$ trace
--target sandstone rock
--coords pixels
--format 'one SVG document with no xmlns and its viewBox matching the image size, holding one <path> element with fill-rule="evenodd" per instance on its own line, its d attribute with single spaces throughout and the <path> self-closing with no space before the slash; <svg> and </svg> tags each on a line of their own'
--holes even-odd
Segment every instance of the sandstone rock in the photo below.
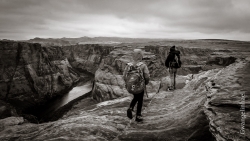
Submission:
<svg viewBox="0 0 250 141">
<path fill-rule="evenodd" d="M 98 103 L 89 98 L 81 101 L 69 112 L 60 120 L 53 122 L 38 124 L 25 124 L 12 126 L 0 131 L 0 140 L 9 140 L 13 139 L 20 140 L 87 140 L 149 140 L 211 140 L 212 137 L 209 131 L 208 122 L 204 113 L 203 112 L 203 105 L 206 100 L 205 89 L 203 85 L 194 90 L 192 86 L 201 82 L 200 80 L 204 78 L 208 79 L 217 73 L 212 71 L 208 73 L 203 73 L 194 77 L 183 89 L 171 92 L 162 91 L 156 95 L 157 88 L 159 87 L 159 81 L 151 81 L 148 87 L 149 89 L 149 98 L 144 97 L 144 99 L 143 114 L 145 121 L 141 124 L 137 124 L 133 121 L 131 122 L 126 116 L 126 111 L 132 98 L 132 95 L 125 96 L 119 98 Z"/>
<path fill-rule="evenodd" d="M 94 88 L 92 92 L 92 96 L 95 100 L 99 101 L 99 102 L 108 100 L 113 99 L 124 96 L 129 95 L 129 94 L 125 88 L 123 90 L 121 87 L 113 85 L 104 84 L 96 82 Z"/>
<path fill-rule="evenodd" d="M 72 85 L 79 80 L 79 76 L 74 70 L 69 63 L 61 47 L 43 47 L 39 44 L 35 44 L 19 42 L 1 41 L 0 46 L 0 94 L 1 92 L 0 99 L 7 101 L 16 107 L 20 110 L 31 108 L 43 102 L 47 99 L 61 94 L 65 91 L 69 90 Z"/>
<path fill-rule="evenodd" d="M 250 140 L 250 135 L 248 134 L 250 131 L 250 126 L 246 123 L 249 123 L 250 121 L 248 117 L 250 116 L 250 112 L 248 110 L 250 107 L 250 103 L 249 99 L 250 93 L 250 89 L 249 85 L 250 79 L 249 74 L 250 64 L 250 60 L 239 61 L 238 59 L 237 63 L 231 65 L 217 73 L 212 79 L 215 84 L 212 87 L 211 82 L 207 82 L 206 85 L 208 91 L 207 94 L 207 100 L 205 104 L 205 112 L 207 116 L 210 121 L 210 130 L 217 140 Z"/>
<path fill-rule="evenodd" d="M 114 48 L 113 46 L 103 46 L 96 44 L 88 44 L 84 45 L 79 45 L 65 46 L 63 47 L 63 51 L 65 54 L 70 63 L 71 63 L 72 67 L 81 71 L 87 72 L 93 74 L 94 74 L 97 69 L 103 58 L 109 54 Z"/>
<path fill-rule="evenodd" d="M 53 140 L 171 140 L 175 141 L 190 140 L 200 140 L 209 141 L 214 140 L 213 136 L 218 140 L 244 140 L 240 134 L 240 107 L 238 103 L 240 98 L 237 90 L 244 90 L 241 92 L 246 92 L 245 96 L 246 100 L 245 107 L 249 109 L 249 101 L 248 97 L 249 90 L 246 82 L 249 82 L 247 71 L 249 68 L 249 61 L 240 61 L 231 65 L 224 69 L 217 69 L 211 70 L 190 76 L 185 77 L 188 81 L 184 88 L 171 92 L 163 90 L 156 94 L 157 89 L 152 89 L 149 93 L 149 98 L 144 97 L 144 111 L 143 109 L 144 122 L 140 124 L 129 120 L 126 116 L 126 111 L 131 100 L 131 95 L 99 103 L 94 102 L 91 98 L 85 99 L 80 102 L 60 120 L 54 122 L 39 124 L 25 124 L 9 126 L 0 130 L 0 140 Z M 153 81 L 150 87 L 159 85 L 159 82 Z M 244 132 L 249 133 L 249 127 L 246 123 Z M 249 141 L 249 135 L 245 133 L 245 139 Z M 211 98 L 207 98 L 208 92 L 210 93 Z M 246 111 L 246 118 L 250 113 Z M 242 75 L 246 75 L 244 81 Z M 241 82 L 235 85 L 236 81 Z M 229 88 L 230 92 L 225 90 Z M 245 118 L 247 123 L 249 119 Z"/>
<path fill-rule="evenodd" d="M 23 117 L 7 117 L 9 118 L 1 119 L 0 120 L 0 132 L 9 127 L 14 127 L 12 126 L 18 125 L 24 123 L 24 121 Z"/>
<path fill-rule="evenodd" d="M 167 92 L 168 80 L 168 73 L 164 66 L 164 62 L 169 49 L 169 46 L 151 46 L 141 47 L 144 51 L 143 59 L 149 69 L 151 76 L 151 81 L 147 87 L 149 98 L 144 97 L 144 107 L 147 107 L 143 112 L 145 122 L 142 124 L 137 124 L 128 120 L 126 116 L 126 111 L 130 102 L 132 97 L 124 88 L 124 82 L 122 78 L 122 74 L 127 62 L 131 61 L 131 53 L 133 48 L 92 45 L 79 45 L 60 47 L 42 47 L 38 44 L 33 44 L 4 41 L 0 41 L 0 74 L 0 99 L 7 99 L 12 104 L 21 108 L 31 107 L 55 95 L 62 94 L 64 90 L 69 90 L 73 83 L 79 80 L 80 75 L 74 70 L 76 69 L 80 72 L 95 74 L 95 81 L 92 93 L 92 98 L 85 99 L 80 102 L 60 120 L 54 122 L 39 124 L 24 124 L 22 119 L 7 118 L 0 120 L 1 123 L 6 123 L 6 125 L 1 124 L 0 139 L 1 140 L 212 140 L 211 132 L 217 140 L 242 140 L 244 139 L 249 140 L 249 134 L 240 135 L 243 126 L 242 124 L 239 100 L 241 100 L 243 92 L 245 97 L 245 108 L 249 109 L 249 88 L 248 84 L 249 80 L 249 60 L 239 61 L 222 70 L 216 69 L 200 72 L 202 70 L 212 69 L 213 67 L 204 68 L 204 66 L 208 60 L 210 64 L 224 67 L 234 62 L 233 59 L 222 57 L 217 60 L 211 49 L 186 48 L 178 47 L 182 55 L 183 67 L 178 70 L 177 85 L 180 89 L 173 92 Z M 245 133 L 249 133 L 249 127 L 246 123 L 243 128 Z M 245 111 L 246 117 L 244 123 L 249 122 L 249 112 Z M 155 94 L 160 86 L 160 93 Z M 212 79 L 216 85 L 211 84 Z M 191 73 L 188 77 L 184 75 Z M 100 104 L 92 99 L 96 99 Z"/>
</svg>

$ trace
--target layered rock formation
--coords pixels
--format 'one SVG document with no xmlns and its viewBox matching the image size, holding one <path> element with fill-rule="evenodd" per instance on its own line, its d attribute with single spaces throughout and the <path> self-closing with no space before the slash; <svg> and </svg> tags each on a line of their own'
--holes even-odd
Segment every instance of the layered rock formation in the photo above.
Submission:
<svg viewBox="0 0 250 141">
<path fill-rule="evenodd" d="M 39 44 L 34 44 L 21 42 L 1 41 L 0 46 L 0 99 L 12 104 L 20 110 L 25 110 L 36 106 L 55 96 L 59 95 L 71 88 L 73 84 L 79 80 L 79 74 L 77 74 L 69 63 L 61 47 L 43 47 Z"/>
<path fill-rule="evenodd" d="M 172 140 L 176 141 L 189 140 L 200 140 L 209 141 L 214 140 L 213 137 L 217 140 L 250 140 L 249 135 L 245 134 L 245 139 L 240 135 L 240 109 L 238 92 L 245 92 L 246 101 L 245 106 L 247 110 L 249 107 L 249 90 L 246 82 L 249 82 L 248 76 L 249 60 L 243 60 L 231 65 L 224 69 L 217 69 L 211 70 L 194 75 L 192 79 L 188 82 L 184 88 L 172 92 L 164 91 L 162 88 L 157 95 L 155 87 L 159 86 L 159 83 L 151 82 L 155 86 L 149 89 L 149 98 L 145 97 L 143 114 L 144 118 L 144 122 L 140 124 L 129 120 L 126 116 L 126 111 L 132 97 L 130 95 L 120 98 L 99 103 L 88 98 L 81 101 L 69 112 L 60 120 L 53 122 L 38 124 L 24 123 L 23 119 L 13 117 L 8 120 L 15 121 L 11 124 L 1 124 L 0 133 L 0 140 L 87 140 L 106 140 L 108 141 L 115 140 Z M 249 126 L 245 124 L 245 133 L 249 133 Z M 241 79 L 242 75 L 248 75 L 245 80 Z M 211 81 L 217 83 L 213 87 L 210 85 Z M 249 117 L 249 112 L 246 111 L 246 117 Z M 246 123 L 250 121 L 246 118 Z M 230 91 L 226 90 L 230 87 Z M 230 72 L 230 75 L 225 74 Z M 234 83 L 238 80 L 239 83 Z"/>
<path fill-rule="evenodd" d="M 250 107 L 250 103 L 249 99 L 250 95 L 250 86 L 249 88 L 250 77 L 249 73 L 250 67 L 250 58 L 246 59 L 248 60 L 240 61 L 238 59 L 237 63 L 236 63 L 224 69 L 219 72 L 212 78 L 212 82 L 210 81 L 206 83 L 207 91 L 207 100 L 205 104 L 205 112 L 210 122 L 210 129 L 211 133 L 215 136 L 217 140 L 225 141 L 232 140 L 250 140 L 250 127 L 248 123 L 250 122 L 250 113 L 249 111 Z"/>
<path fill-rule="evenodd" d="M 133 48 L 125 48 L 109 46 L 101 46 L 96 44 L 92 45 L 78 45 L 59 47 L 42 47 L 38 44 L 34 44 L 11 42 L 1 42 L 2 50 L 1 60 L 6 60 L 1 62 L 2 74 L 2 90 L 1 88 L 2 99 L 7 99 L 9 94 L 16 95 L 13 93 L 33 93 L 33 98 L 28 98 L 28 101 L 24 107 L 29 107 L 34 104 L 39 102 L 39 96 L 41 100 L 45 96 L 52 97 L 63 91 L 68 89 L 75 82 L 79 79 L 79 76 L 74 69 L 78 70 L 78 73 L 86 73 L 90 75 L 95 75 L 95 86 L 93 92 L 93 97 L 99 101 L 109 100 L 127 94 L 124 90 L 124 83 L 121 76 L 127 62 L 131 61 L 131 52 Z M 162 77 L 167 75 L 167 71 L 165 71 L 164 61 L 168 53 L 170 46 L 146 46 L 145 49 L 144 61 L 148 66 L 152 79 L 158 80 Z M 212 51 L 207 49 L 187 48 L 177 47 L 181 51 L 182 57 L 183 67 L 179 70 L 178 74 L 196 73 L 201 70 L 201 65 L 204 65 L 204 63 Z M 25 100 L 21 98 L 9 98 L 9 101 L 14 101 L 11 103 L 20 103 L 20 99 Z M 34 93 L 38 93 L 34 97 Z M 18 81 L 11 81 L 16 79 Z"/>
<path fill-rule="evenodd" d="M 94 75 L 99 66 L 99 65 L 104 57 L 108 55 L 114 48 L 113 46 L 103 46 L 96 44 L 88 44 L 84 45 L 79 45 L 67 46 L 63 47 L 63 51 L 70 62 L 72 66 L 81 72 L 89 73 Z"/>
<path fill-rule="evenodd" d="M 151 80 L 147 88 L 149 94 L 149 98 L 145 97 L 143 114 L 145 120 L 143 124 L 138 124 L 133 121 L 127 120 L 126 113 L 127 108 L 132 97 L 124 88 L 124 82 L 122 78 L 122 74 L 127 62 L 131 61 L 132 57 L 131 55 L 133 48 L 92 45 L 79 45 L 60 47 L 42 47 L 38 44 L 22 43 L 15 42 L 1 41 L 0 46 L 1 67 L 0 84 L 1 99 L 10 103 L 23 109 L 30 107 L 47 100 L 68 90 L 78 81 L 81 73 L 87 73 L 95 76 L 94 87 L 92 93 L 92 98 L 86 98 L 79 102 L 60 120 L 48 123 L 38 124 L 27 123 L 22 117 L 17 117 L 15 110 L 5 110 L 12 107 L 4 102 L 0 104 L 0 113 L 7 114 L 0 121 L 0 140 L 119 140 L 213 140 L 213 136 L 218 140 L 250 140 L 248 133 L 249 131 L 249 125 L 243 123 L 240 101 L 244 93 L 245 103 L 245 110 L 246 118 L 244 118 L 245 123 L 249 122 L 249 98 L 248 79 L 249 60 L 238 60 L 235 62 L 235 57 L 225 57 L 219 56 L 209 49 L 187 48 L 177 47 L 181 51 L 183 66 L 178 72 L 177 83 L 178 90 L 171 92 L 167 91 L 168 79 L 168 73 L 165 68 L 164 63 L 170 47 L 166 46 L 151 46 L 141 47 L 144 51 L 143 59 L 150 70 Z M 234 63 L 225 69 L 210 69 L 224 67 L 232 63 Z M 156 93 L 160 86 L 160 93 Z M 5 118 L 9 116 L 13 117 Z"/>
</svg>

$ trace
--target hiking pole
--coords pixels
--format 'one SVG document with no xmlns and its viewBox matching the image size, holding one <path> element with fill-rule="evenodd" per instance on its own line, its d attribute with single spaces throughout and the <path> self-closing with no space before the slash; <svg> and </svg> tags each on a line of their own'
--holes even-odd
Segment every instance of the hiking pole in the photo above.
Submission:
<svg viewBox="0 0 250 141">
<path fill-rule="evenodd" d="M 147 93 L 146 82 L 145 85 L 144 90 L 147 96 L 147 98 L 149 98 Z"/>
<path fill-rule="evenodd" d="M 156 94 L 159 93 L 161 86 L 162 81 L 161 81 L 158 89 L 156 93 Z"/>
</svg>

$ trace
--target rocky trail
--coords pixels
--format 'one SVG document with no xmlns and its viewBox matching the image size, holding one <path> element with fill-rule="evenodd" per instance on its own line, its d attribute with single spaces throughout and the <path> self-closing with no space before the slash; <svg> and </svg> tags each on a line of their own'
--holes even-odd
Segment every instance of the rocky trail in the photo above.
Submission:
<svg viewBox="0 0 250 141">
<path fill-rule="evenodd" d="M 180 140 L 191 138 L 195 135 L 196 131 L 195 126 L 207 126 L 204 130 L 208 130 L 208 122 L 203 120 L 205 114 L 202 113 L 200 103 L 204 101 L 205 95 L 202 99 L 198 96 L 191 96 L 192 92 L 188 95 L 181 90 L 171 92 L 150 93 L 148 98 L 145 97 L 144 104 L 145 109 L 143 110 L 144 122 L 142 123 L 137 123 L 128 119 L 126 116 L 126 111 L 130 101 L 131 97 L 120 98 L 118 99 L 104 102 L 80 109 L 71 111 L 61 120 L 54 122 L 36 125 L 28 123 L 18 126 L 17 124 L 15 128 L 10 128 L 4 133 L 11 133 L 9 134 L 1 134 L 0 139 L 4 139 L 8 140 L 12 139 L 25 140 L 177 140 L 179 135 Z M 196 102 L 191 104 L 188 100 L 192 99 Z M 192 124 L 198 120 L 202 123 Z"/>
<path fill-rule="evenodd" d="M 174 91 L 163 91 L 157 94 L 155 92 L 152 96 L 152 99 L 144 103 L 148 106 L 146 106 L 144 112 L 143 110 L 144 121 L 143 123 L 139 123 L 132 121 L 128 126 L 115 140 L 129 140 L 133 141 L 144 140 L 212 140 L 212 137 L 208 130 L 208 122 L 203 112 L 202 106 L 205 101 L 205 95 L 201 93 L 196 93 L 193 91 L 187 89 L 181 90 L 182 89 Z"/>
</svg>

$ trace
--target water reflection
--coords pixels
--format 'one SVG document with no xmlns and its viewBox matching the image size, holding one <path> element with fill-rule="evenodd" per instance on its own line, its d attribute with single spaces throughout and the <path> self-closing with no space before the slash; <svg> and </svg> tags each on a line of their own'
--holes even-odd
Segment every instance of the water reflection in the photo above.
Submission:
<svg viewBox="0 0 250 141">
<path fill-rule="evenodd" d="M 55 111 L 59 109 L 61 107 L 65 105 L 71 101 L 77 98 L 86 94 L 91 91 L 92 87 L 92 85 L 91 81 L 84 83 L 83 85 L 74 87 L 71 91 L 59 98 L 48 104 L 46 107 L 48 106 L 45 111 L 41 112 L 40 115 L 45 116 L 43 115 L 50 114 Z"/>
<path fill-rule="evenodd" d="M 87 82 L 87 83 L 81 86 L 74 87 L 68 94 L 64 95 L 60 101 L 60 103 L 55 110 L 56 110 L 61 107 L 68 103 L 69 102 L 87 93 L 91 91 L 92 85 L 90 82 Z"/>
</svg>

